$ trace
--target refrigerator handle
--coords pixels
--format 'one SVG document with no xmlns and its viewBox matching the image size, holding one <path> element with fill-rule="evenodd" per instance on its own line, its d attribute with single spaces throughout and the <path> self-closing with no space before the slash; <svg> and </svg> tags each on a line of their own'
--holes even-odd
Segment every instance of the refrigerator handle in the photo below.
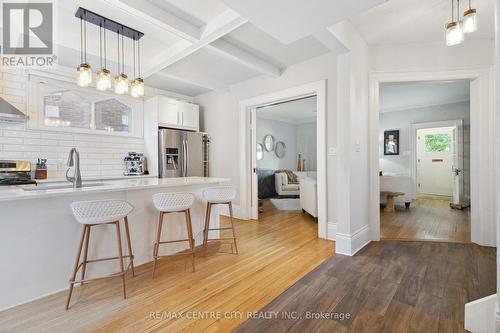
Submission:
<svg viewBox="0 0 500 333">
<path fill-rule="evenodd" d="M 189 155 L 189 145 L 187 139 L 185 142 L 185 149 L 186 169 L 186 173 L 185 177 L 189 176 L 188 175 L 188 167 L 190 162 Z"/>
<path fill-rule="evenodd" d="M 186 140 L 182 140 L 182 156 L 183 154 L 182 162 L 183 164 L 182 177 L 187 177 L 187 145 Z"/>
</svg>

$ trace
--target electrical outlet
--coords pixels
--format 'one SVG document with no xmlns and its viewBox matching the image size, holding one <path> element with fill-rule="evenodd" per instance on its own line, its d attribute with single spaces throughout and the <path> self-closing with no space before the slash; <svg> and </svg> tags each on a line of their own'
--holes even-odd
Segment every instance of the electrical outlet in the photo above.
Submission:
<svg viewBox="0 0 500 333">
<path fill-rule="evenodd" d="M 64 167 L 64 165 L 62 161 L 58 161 L 57 165 L 57 169 L 60 170 L 62 170 Z"/>
</svg>

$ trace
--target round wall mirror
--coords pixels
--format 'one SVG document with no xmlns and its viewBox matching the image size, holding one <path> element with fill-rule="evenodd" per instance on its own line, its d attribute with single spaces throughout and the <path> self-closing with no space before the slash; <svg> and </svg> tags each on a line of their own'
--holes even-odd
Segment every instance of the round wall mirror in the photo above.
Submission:
<svg viewBox="0 0 500 333">
<path fill-rule="evenodd" d="M 286 146 L 284 142 L 283 141 L 279 141 L 276 143 L 275 150 L 275 154 L 277 157 L 281 159 L 282 158 L 285 156 Z"/>
<path fill-rule="evenodd" d="M 275 142 L 275 138 L 271 135 L 266 135 L 263 140 L 264 147 L 267 152 L 269 152 L 273 151 Z"/>
<path fill-rule="evenodd" d="M 257 143 L 256 152 L 257 160 L 262 160 L 264 156 L 264 148 L 262 144 L 261 143 Z"/>
</svg>

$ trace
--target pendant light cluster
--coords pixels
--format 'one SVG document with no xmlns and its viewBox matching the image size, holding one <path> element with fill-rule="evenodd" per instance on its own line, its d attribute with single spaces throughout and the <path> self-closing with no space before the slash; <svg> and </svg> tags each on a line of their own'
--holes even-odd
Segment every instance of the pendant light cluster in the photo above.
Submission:
<svg viewBox="0 0 500 333">
<path fill-rule="evenodd" d="M 109 90 L 113 87 L 115 93 L 121 95 L 128 93 L 130 88 L 130 95 L 134 97 L 144 97 L 144 82 L 141 76 L 140 45 L 140 38 L 144 35 L 142 33 L 80 7 L 75 15 L 80 19 L 81 41 L 80 39 L 81 55 L 81 63 L 77 69 L 77 85 L 83 87 L 88 87 L 92 82 L 93 78 L 91 66 L 87 61 L 87 22 L 92 23 L 99 26 L 99 46 L 100 68 L 96 75 L 96 90 L 105 91 Z M 117 34 L 117 70 L 118 74 L 113 79 L 110 71 L 107 67 L 107 29 Z M 130 83 L 125 71 L 125 37 L 132 39 L 133 43 L 133 71 L 134 79 Z"/>
<path fill-rule="evenodd" d="M 467 10 L 463 13 L 462 19 L 460 19 L 460 0 L 455 0 L 451 0 L 451 9 L 452 13 L 451 20 L 446 26 L 446 45 L 451 46 L 461 44 L 465 38 L 464 34 L 469 34 L 477 31 L 477 11 L 471 7 L 471 0 L 469 0 L 469 6 Z M 456 21 L 455 19 L 455 1 L 457 6 L 456 17 Z"/>
</svg>

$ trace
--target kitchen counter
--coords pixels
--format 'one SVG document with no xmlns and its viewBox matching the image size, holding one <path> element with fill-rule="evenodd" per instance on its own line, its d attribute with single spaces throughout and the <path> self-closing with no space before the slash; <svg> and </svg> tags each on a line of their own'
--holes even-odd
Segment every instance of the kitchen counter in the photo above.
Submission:
<svg viewBox="0 0 500 333">
<path fill-rule="evenodd" d="M 16 201 L 26 199 L 35 199 L 86 194 L 95 194 L 127 190 L 126 191 L 146 189 L 163 188 L 198 185 L 207 185 L 227 182 L 228 179 L 208 177 L 190 177 L 168 178 L 159 178 L 151 177 L 138 177 L 123 179 L 107 180 L 83 181 L 83 188 L 73 189 L 70 182 L 66 181 L 40 183 L 37 185 L 25 185 L 0 187 L 0 202 L 5 201 Z M 65 186 L 69 188 L 60 188 Z"/>
<path fill-rule="evenodd" d="M 82 177 L 82 181 L 95 181 L 116 180 L 132 179 L 145 178 L 158 178 L 157 176 L 149 175 L 150 174 L 147 174 L 143 175 L 136 175 L 126 176 L 122 175 L 120 176 L 98 177 Z M 50 178 L 46 179 L 36 179 L 36 183 L 40 184 L 59 182 L 67 182 L 66 178 Z"/>
<path fill-rule="evenodd" d="M 208 187 L 227 184 L 228 179 L 195 177 L 161 179 L 140 177 L 131 179 L 84 181 L 81 189 L 59 188 L 70 185 L 69 182 L 51 182 L 34 185 L 0 187 L 0 261 L 3 267 L 8 268 L 2 276 L 0 287 L 0 310 L 24 303 L 37 298 L 67 289 L 83 227 L 74 219 L 69 205 L 74 201 L 93 200 L 125 200 L 131 203 L 135 209 L 129 214 L 130 235 L 136 266 L 151 262 L 159 214 L 152 201 L 152 194 L 163 192 L 191 192 L 196 198 L 191 210 L 192 227 L 196 245 L 202 245 L 206 203 L 203 197 L 203 190 Z M 115 227 L 103 225 L 92 229 L 89 247 L 89 257 L 94 258 L 113 257 L 117 255 Z M 168 239 L 187 239 L 186 223 L 183 214 L 166 214 L 163 226 L 163 238 Z M 87 270 L 89 278 L 117 272 L 118 262 L 111 262 L 89 265 Z M 184 242 L 162 245 L 160 254 L 170 254 L 187 249 L 188 244 Z M 219 223 L 219 213 L 216 205 L 211 214 L 211 227 L 217 227 Z M 218 237 L 218 231 L 210 231 L 209 238 Z M 160 266 L 169 265 L 169 261 L 161 261 Z M 79 294 L 79 287 L 75 288 L 75 296 Z M 186 274 L 180 269 L 177 274 Z M 89 186 L 97 182 L 98 186 Z"/>
</svg>

